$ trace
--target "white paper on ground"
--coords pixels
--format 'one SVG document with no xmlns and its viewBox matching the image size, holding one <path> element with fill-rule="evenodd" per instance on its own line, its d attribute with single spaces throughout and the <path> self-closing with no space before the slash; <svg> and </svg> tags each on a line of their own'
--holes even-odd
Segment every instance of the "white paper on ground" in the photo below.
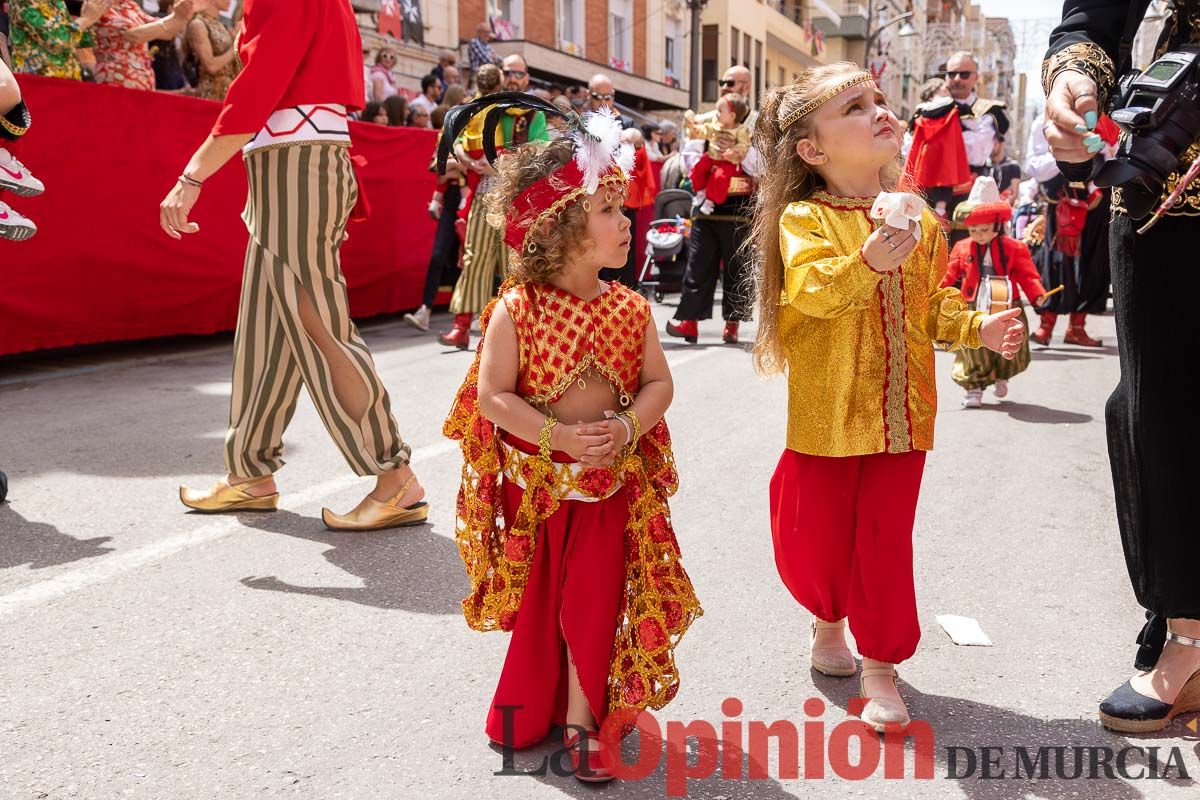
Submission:
<svg viewBox="0 0 1200 800">
<path fill-rule="evenodd" d="M 938 615 L 936 619 L 943 629 L 950 637 L 955 644 L 967 646 L 993 646 L 992 642 L 975 619 L 956 615 Z"/>
</svg>

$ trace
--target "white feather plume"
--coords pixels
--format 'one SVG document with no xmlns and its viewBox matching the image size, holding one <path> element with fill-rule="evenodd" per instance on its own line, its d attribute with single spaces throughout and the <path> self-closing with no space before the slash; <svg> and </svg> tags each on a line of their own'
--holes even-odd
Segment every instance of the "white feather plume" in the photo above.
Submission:
<svg viewBox="0 0 1200 800">
<path fill-rule="evenodd" d="M 619 164 L 624 155 L 625 146 L 629 148 L 629 168 L 622 167 L 628 172 L 632 167 L 632 147 L 628 145 L 622 146 L 621 141 L 622 129 L 620 119 L 610 110 L 604 109 L 584 114 L 584 130 L 573 135 L 576 141 L 575 160 L 584 178 L 583 184 L 589 194 L 598 190 L 601 175 L 613 165 L 615 158 Z"/>
<path fill-rule="evenodd" d="M 634 167 L 635 159 L 635 147 L 630 143 L 624 141 L 620 146 L 615 158 L 616 163 L 627 176 L 631 174 Z"/>
</svg>

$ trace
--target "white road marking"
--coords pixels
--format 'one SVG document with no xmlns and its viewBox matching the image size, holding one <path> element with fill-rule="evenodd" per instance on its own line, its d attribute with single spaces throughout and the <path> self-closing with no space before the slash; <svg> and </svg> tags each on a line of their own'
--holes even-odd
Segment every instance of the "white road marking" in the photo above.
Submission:
<svg viewBox="0 0 1200 800">
<path fill-rule="evenodd" d="M 180 534 L 125 552 L 119 552 L 85 566 L 65 572 L 55 577 L 23 587 L 0 597 L 0 618 L 23 608 L 51 601 L 84 588 L 104 582 L 191 548 L 216 541 L 245 529 L 236 517 L 223 517 L 218 520 L 192 531 Z M 350 474 L 315 484 L 303 490 L 285 495 L 280 504 L 281 509 L 293 511 L 362 482 L 363 478 Z M 457 442 L 447 440 L 415 450 L 411 462 L 415 464 L 458 450 Z"/>
<path fill-rule="evenodd" d="M 236 517 L 223 517 L 195 530 L 180 534 L 125 552 L 118 552 L 85 566 L 70 570 L 48 579 L 34 583 L 0 596 L 0 618 L 19 610 L 58 599 L 82 589 L 102 583 L 189 549 L 220 540 L 245 528 Z M 343 475 L 285 495 L 280 504 L 281 509 L 293 511 L 328 497 L 363 481 L 360 476 Z M 447 440 L 414 450 L 411 463 L 417 464 L 459 450 L 456 442 Z M 671 368 L 675 369 L 712 353 L 712 348 L 691 351 L 668 359 Z"/>
</svg>

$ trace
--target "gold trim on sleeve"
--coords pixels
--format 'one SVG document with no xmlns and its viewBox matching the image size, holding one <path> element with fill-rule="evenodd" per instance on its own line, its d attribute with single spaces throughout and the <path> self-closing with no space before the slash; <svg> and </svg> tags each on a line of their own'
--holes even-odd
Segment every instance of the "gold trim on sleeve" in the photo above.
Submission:
<svg viewBox="0 0 1200 800">
<path fill-rule="evenodd" d="M 1115 68 L 1111 59 L 1101 47 L 1091 42 L 1079 42 L 1067 46 L 1043 61 L 1042 69 L 1042 87 L 1047 96 L 1056 77 L 1063 71 L 1076 71 L 1091 78 L 1097 84 L 1098 94 L 1097 100 L 1099 107 L 1104 108 L 1109 93 L 1115 88 L 1116 82 Z"/>
</svg>

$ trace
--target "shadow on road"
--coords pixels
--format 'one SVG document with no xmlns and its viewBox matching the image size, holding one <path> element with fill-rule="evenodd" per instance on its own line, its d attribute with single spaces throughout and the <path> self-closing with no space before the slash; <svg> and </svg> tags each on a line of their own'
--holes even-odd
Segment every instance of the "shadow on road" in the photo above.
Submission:
<svg viewBox="0 0 1200 800">
<path fill-rule="evenodd" d="M 99 537 L 81 540 L 62 533 L 54 525 L 31 521 L 20 515 L 11 504 L 0 504 L 0 533 L 0 569 L 26 565 L 31 569 L 40 569 L 98 556 L 111 552 L 114 548 L 100 546 L 110 541 L 112 537 Z"/>
<path fill-rule="evenodd" d="M 1092 360 L 1108 356 L 1116 356 L 1120 353 L 1117 345 L 1108 345 L 1097 348 L 1065 347 L 1061 349 L 1053 346 L 1032 350 L 1032 356 L 1035 361 L 1057 361 Z"/>
<path fill-rule="evenodd" d="M 340 533 L 326 530 L 319 521 L 282 510 L 269 516 L 242 514 L 239 519 L 246 527 L 329 545 L 324 555 L 329 563 L 362 580 L 363 587 L 299 586 L 282 581 L 273 576 L 243 578 L 241 583 L 249 588 L 307 595 L 351 602 L 382 609 L 401 610 L 433 615 L 456 615 L 461 613 L 461 601 L 470 591 L 455 542 L 436 533 L 427 525 L 365 533 Z"/>
<path fill-rule="evenodd" d="M 968 409 L 969 413 L 980 411 L 1005 412 L 1013 419 L 1023 422 L 1042 424 L 1081 424 L 1093 421 L 1094 417 L 1088 414 L 1050 408 L 1041 405 L 1008 401 L 1000 401 L 996 404 L 987 403 L 978 409 Z"/>
</svg>

